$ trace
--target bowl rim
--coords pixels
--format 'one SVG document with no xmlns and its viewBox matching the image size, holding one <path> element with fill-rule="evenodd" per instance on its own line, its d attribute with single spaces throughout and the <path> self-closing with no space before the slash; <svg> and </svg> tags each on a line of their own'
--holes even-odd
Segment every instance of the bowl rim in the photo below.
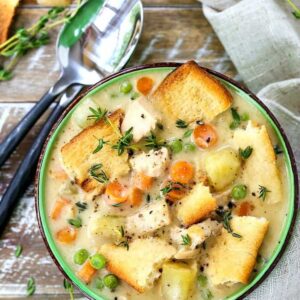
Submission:
<svg viewBox="0 0 300 300">
<path fill-rule="evenodd" d="M 35 176 L 34 191 L 36 215 L 40 232 L 47 250 L 55 264 L 66 279 L 70 281 L 79 289 L 81 293 L 89 299 L 94 299 L 79 287 L 67 274 L 58 261 L 51 249 L 45 234 L 41 218 L 39 200 L 39 182 L 40 172 L 46 149 L 49 141 L 61 122 L 77 103 L 89 93 L 103 84 L 122 75 L 136 71 L 150 69 L 160 68 L 164 67 L 168 68 L 176 68 L 182 65 L 184 63 L 170 62 L 160 62 L 158 63 L 153 63 L 129 67 L 108 76 L 91 86 L 83 89 L 77 97 L 68 105 L 59 118 L 52 127 L 50 132 L 43 146 L 38 162 Z M 284 130 L 274 115 L 266 105 L 253 93 L 243 84 L 239 83 L 227 76 L 218 72 L 202 66 L 199 63 L 199 66 L 211 74 L 229 83 L 246 94 L 256 102 L 262 108 L 275 124 L 275 126 L 281 135 L 285 145 L 289 159 L 294 182 L 294 190 L 293 209 L 294 209 L 286 236 L 282 245 L 274 260 L 258 281 L 251 287 L 235 299 L 243 299 L 258 287 L 269 275 L 275 267 L 285 251 L 291 237 L 294 228 L 298 210 L 299 187 L 297 167 L 295 158 L 290 144 Z"/>
</svg>

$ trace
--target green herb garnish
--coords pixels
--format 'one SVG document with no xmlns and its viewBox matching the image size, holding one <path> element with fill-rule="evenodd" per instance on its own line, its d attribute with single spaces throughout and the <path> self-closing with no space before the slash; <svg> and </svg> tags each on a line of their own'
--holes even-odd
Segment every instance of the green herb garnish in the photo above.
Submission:
<svg viewBox="0 0 300 300">
<path fill-rule="evenodd" d="M 176 127 L 179 128 L 187 128 L 188 126 L 188 125 L 184 120 L 180 119 L 179 118 L 176 122 Z"/>
<path fill-rule="evenodd" d="M 77 228 L 83 227 L 82 226 L 82 222 L 81 218 L 78 217 L 74 219 L 68 219 L 68 223 L 73 226 Z"/>
<path fill-rule="evenodd" d="M 133 132 L 132 134 L 133 127 L 130 128 L 130 129 L 125 132 L 123 136 L 120 137 L 116 144 L 111 147 L 116 150 L 117 150 L 119 156 L 123 154 L 125 150 L 130 148 L 130 143 L 132 142 L 133 138 Z"/>
<path fill-rule="evenodd" d="M 229 233 L 234 237 L 238 238 L 242 238 L 242 236 L 234 232 L 233 231 L 230 225 L 230 220 L 232 219 L 232 215 L 230 211 L 226 211 L 222 213 L 222 217 L 223 221 L 222 219 L 223 226 L 227 231 Z"/>
<path fill-rule="evenodd" d="M 95 110 L 95 108 L 89 107 L 89 111 L 90 110 L 92 114 L 87 117 L 88 120 L 95 120 L 95 122 L 97 122 L 105 118 L 108 112 L 106 109 L 102 109 L 99 107 L 98 106 Z"/>
<path fill-rule="evenodd" d="M 36 288 L 35 283 L 35 281 L 33 277 L 30 277 L 27 282 L 27 296 L 30 296 L 34 294 Z"/>
<path fill-rule="evenodd" d="M 74 204 L 78 207 L 80 213 L 81 212 L 82 212 L 87 209 L 88 206 L 86 202 L 81 202 L 79 201 Z"/>
<path fill-rule="evenodd" d="M 239 152 L 239 156 L 240 154 L 241 158 L 245 159 L 245 160 L 249 158 L 253 151 L 253 148 L 251 146 L 247 146 L 245 149 L 241 149 L 240 147 Z"/>
<path fill-rule="evenodd" d="M 22 245 L 19 244 L 19 246 L 18 244 L 15 250 L 15 256 L 16 258 L 20 257 L 21 254 L 23 250 Z"/>
<path fill-rule="evenodd" d="M 235 129 L 239 126 L 241 122 L 241 118 L 237 110 L 237 108 L 231 108 L 231 112 L 233 120 L 230 125 L 230 129 Z"/>
<path fill-rule="evenodd" d="M 188 129 L 188 130 L 184 132 L 183 137 L 183 138 L 187 138 L 191 136 L 193 132 L 193 129 Z"/>
<path fill-rule="evenodd" d="M 70 300 L 74 300 L 74 294 L 73 296 L 74 290 L 73 286 L 68 280 L 64 279 L 63 281 L 63 285 L 66 291 L 67 290 L 69 292 Z"/>
<path fill-rule="evenodd" d="M 163 140 L 158 140 L 154 133 L 152 131 L 149 136 L 145 137 L 145 147 L 153 149 L 158 149 L 165 145 L 165 141 Z"/>
<path fill-rule="evenodd" d="M 96 164 L 91 167 L 89 171 L 90 176 L 96 180 L 101 183 L 106 183 L 110 180 L 109 179 L 106 174 L 102 169 L 102 164 Z"/>
<path fill-rule="evenodd" d="M 66 10 L 61 7 L 54 7 L 48 11 L 45 15 L 41 16 L 38 21 L 29 28 L 21 28 L 17 30 L 15 34 L 6 41 L 0 45 L 0 56 L 4 57 L 5 59 L 9 59 L 8 63 L 0 71 L 0 81 L 12 79 L 12 72 L 21 57 L 25 55 L 29 51 L 33 49 L 39 48 L 44 45 L 48 44 L 50 40 L 49 32 L 52 29 L 67 22 L 73 15 L 70 10 Z"/>
<path fill-rule="evenodd" d="M 267 195 L 267 193 L 272 192 L 265 187 L 260 185 L 259 186 L 259 198 L 260 198 L 264 201 L 266 199 Z"/>
<path fill-rule="evenodd" d="M 185 235 L 181 235 L 182 239 L 182 245 L 188 246 L 191 245 L 191 239 L 189 235 L 187 234 Z"/>
<path fill-rule="evenodd" d="M 292 8 L 293 9 L 292 13 L 296 19 L 300 19 L 300 10 L 291 0 L 287 0 L 288 3 Z"/>
<path fill-rule="evenodd" d="M 172 182 L 170 181 L 165 187 L 160 190 L 163 195 L 165 195 L 172 191 L 173 190 L 181 190 L 181 188 L 185 188 L 185 187 L 182 183 L 176 182 Z"/>
<path fill-rule="evenodd" d="M 273 149 L 274 149 L 275 154 L 278 155 L 283 153 L 282 149 L 280 148 L 278 144 L 276 144 Z"/>
<path fill-rule="evenodd" d="M 198 278 L 198 282 L 200 286 L 201 287 L 205 287 L 207 284 L 207 277 L 205 275 L 201 274 L 199 274 L 197 280 Z"/>
<path fill-rule="evenodd" d="M 108 142 L 103 140 L 105 139 L 101 138 L 99 139 L 98 140 L 98 144 L 96 148 L 94 149 L 93 154 L 94 154 L 98 152 L 102 149 L 105 144 L 108 144 L 106 143 Z"/>
<path fill-rule="evenodd" d="M 118 244 L 116 245 L 118 246 L 122 246 L 126 248 L 128 252 L 129 248 L 129 243 L 127 237 L 126 239 Z"/>
</svg>

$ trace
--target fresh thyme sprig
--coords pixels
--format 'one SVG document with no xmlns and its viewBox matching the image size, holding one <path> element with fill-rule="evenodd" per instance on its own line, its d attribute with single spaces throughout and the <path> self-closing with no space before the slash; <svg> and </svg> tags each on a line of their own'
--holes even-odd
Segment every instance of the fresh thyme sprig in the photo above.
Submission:
<svg viewBox="0 0 300 300">
<path fill-rule="evenodd" d="M 133 132 L 132 134 L 133 127 L 132 127 L 126 131 L 119 139 L 116 144 L 111 147 L 116 150 L 117 150 L 118 154 L 118 155 L 122 155 L 126 149 L 132 148 L 131 147 L 131 145 L 130 145 L 133 139 Z"/>
<path fill-rule="evenodd" d="M 106 140 L 105 142 L 103 138 L 99 138 L 101 139 L 96 139 L 98 140 L 98 144 L 96 148 L 94 149 L 93 154 L 94 154 L 100 151 L 104 146 L 104 145 L 108 143 Z"/>
<path fill-rule="evenodd" d="M 222 221 L 224 229 L 234 237 L 238 238 L 242 238 L 242 236 L 241 235 L 234 232 L 230 225 L 230 221 L 232 218 L 232 216 L 231 211 L 227 210 L 228 211 L 217 211 L 217 213 L 222 219 Z"/>
<path fill-rule="evenodd" d="M 81 202 L 79 201 L 74 204 L 78 207 L 79 212 L 82 212 L 87 209 L 88 206 L 86 202 Z"/>
<path fill-rule="evenodd" d="M 36 289 L 35 280 L 33 277 L 30 277 L 27 282 L 27 296 L 30 296 L 34 294 Z"/>
<path fill-rule="evenodd" d="M 0 56 L 4 57 L 6 60 L 9 59 L 5 65 L 5 66 L 0 67 L 0 81 L 9 80 L 13 77 L 12 73 L 14 68 L 18 62 L 20 58 L 26 54 L 30 50 L 38 48 L 49 43 L 50 39 L 49 31 L 52 29 L 69 21 L 69 20 L 73 15 L 70 10 L 65 10 L 65 8 L 59 7 L 55 7 L 51 9 L 35 23 L 35 24 L 28 28 L 22 28 L 18 29 L 14 35 L 6 41 L 0 45 Z"/>
<path fill-rule="evenodd" d="M 89 111 L 90 110 L 92 114 L 87 117 L 88 120 L 95 120 L 95 122 L 97 122 L 103 119 L 107 116 L 108 111 L 105 109 L 103 109 L 100 107 L 95 108 L 89 107 Z"/>
<path fill-rule="evenodd" d="M 187 234 L 185 235 L 181 235 L 182 239 L 182 245 L 188 246 L 191 245 L 191 239 L 189 235 Z"/>
<path fill-rule="evenodd" d="M 300 19 L 300 10 L 291 0 L 287 0 L 288 4 L 292 7 L 293 10 L 292 14 L 293 14 L 295 18 Z"/>
<path fill-rule="evenodd" d="M 107 183 L 109 180 L 108 176 L 106 174 L 102 169 L 102 164 L 96 164 L 91 167 L 89 171 L 90 176 L 96 180 L 101 183 Z"/>
<path fill-rule="evenodd" d="M 74 300 L 74 294 L 73 296 L 74 290 L 73 286 L 70 282 L 65 279 L 63 281 L 63 285 L 66 291 L 67 290 L 69 292 L 70 300 Z"/>
<path fill-rule="evenodd" d="M 264 201 L 266 199 L 267 195 L 267 193 L 272 192 L 265 187 L 260 185 L 259 186 L 259 198 L 260 198 Z"/>
<path fill-rule="evenodd" d="M 155 149 L 157 150 L 158 149 L 165 145 L 167 143 L 163 140 L 158 140 L 156 135 L 151 131 L 150 135 L 144 138 L 145 142 L 144 146 L 148 148 Z"/>
<path fill-rule="evenodd" d="M 241 149 L 240 147 L 239 152 L 239 154 L 241 157 L 242 158 L 245 160 L 249 158 L 252 153 L 253 149 L 251 146 L 247 146 L 245 149 Z"/>
<path fill-rule="evenodd" d="M 178 182 L 174 182 L 170 181 L 166 186 L 161 189 L 160 190 L 163 195 L 167 195 L 169 193 L 174 190 L 181 190 L 182 188 L 186 188 L 182 183 Z"/>
</svg>

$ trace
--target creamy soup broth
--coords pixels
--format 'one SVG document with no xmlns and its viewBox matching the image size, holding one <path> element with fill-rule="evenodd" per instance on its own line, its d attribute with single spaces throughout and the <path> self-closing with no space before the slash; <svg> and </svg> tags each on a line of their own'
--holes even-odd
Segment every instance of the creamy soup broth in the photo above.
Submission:
<svg viewBox="0 0 300 300">
<path fill-rule="evenodd" d="M 82 266 L 74 263 L 74 255 L 76 251 L 83 248 L 87 249 L 90 255 L 97 252 L 105 241 L 101 236 L 92 239 L 87 231 L 90 218 L 95 212 L 101 215 L 128 215 L 132 214 L 147 204 L 147 195 L 151 195 L 148 201 L 159 201 L 161 185 L 162 179 L 144 194 L 141 206 L 137 208 L 110 207 L 102 200 L 100 196 L 92 198 L 68 178 L 57 176 L 57 170 L 63 169 L 60 152 L 61 147 L 68 142 L 84 128 L 78 126 L 76 119 L 72 116 L 62 130 L 54 144 L 48 166 L 48 175 L 46 179 L 46 210 L 49 217 L 48 222 L 55 241 L 56 233 L 62 228 L 69 225 L 68 220 L 74 218 L 79 215 L 83 225 L 78 230 L 77 237 L 74 242 L 67 244 L 56 242 L 57 247 L 67 263 L 76 273 Z M 287 212 L 287 197 L 286 170 L 283 158 L 278 154 L 277 161 L 283 185 L 283 192 L 284 198 L 276 204 L 269 205 L 266 201 L 262 201 L 256 196 L 248 195 L 245 199 L 232 202 L 236 205 L 245 200 L 252 202 L 251 216 L 264 217 L 269 221 L 269 228 L 259 252 L 260 261 L 255 268 L 253 275 L 262 267 L 264 262 L 268 260 L 279 241 L 284 219 Z M 170 70 L 161 70 L 155 71 L 151 70 L 141 75 L 133 75 L 125 80 L 133 85 L 133 90 L 127 94 L 120 92 L 122 81 L 118 81 L 95 93 L 82 99 L 75 109 L 74 114 L 81 110 L 86 110 L 92 104 L 106 109 L 111 112 L 119 108 L 127 112 L 128 108 L 132 102 L 131 97 L 137 97 L 136 81 L 144 75 L 154 80 L 153 92 Z M 230 109 L 217 116 L 211 123 L 218 134 L 218 142 L 216 146 L 203 150 L 196 146 L 194 151 L 183 150 L 176 154 L 172 153 L 172 161 L 183 160 L 192 163 L 196 171 L 200 169 L 206 156 L 212 151 L 226 147 L 233 134 L 234 130 L 229 129 L 229 125 L 232 121 L 232 113 Z M 100 290 L 96 287 L 95 278 L 102 277 L 109 272 L 104 268 L 98 271 L 89 285 L 92 290 L 108 298 L 121 300 L 126 299 L 162 299 L 159 281 L 155 284 L 153 288 L 141 294 L 136 291 L 122 280 L 114 292 L 107 288 Z M 270 136 L 274 145 L 278 143 L 272 129 L 256 108 L 250 105 L 231 90 L 230 91 L 233 97 L 233 107 L 237 107 L 240 115 L 247 113 L 250 119 L 267 127 Z M 218 286 L 213 286 L 208 279 L 206 288 L 199 287 L 197 283 L 195 289 L 188 299 L 206 299 L 201 290 L 206 289 L 210 291 L 214 299 L 222 299 L 231 294 L 242 286 L 238 283 L 228 287 L 224 285 Z M 178 128 L 163 118 L 159 121 L 163 126 L 163 130 L 155 129 L 160 138 L 169 140 L 175 138 L 179 138 L 183 140 L 183 144 L 193 143 L 192 137 L 182 138 L 183 134 L 187 129 Z M 61 197 L 68 199 L 72 204 L 65 207 L 61 216 L 54 221 L 50 216 L 56 201 Z M 200 261 L 205 255 L 205 249 L 201 249 L 202 254 L 194 261 L 198 263 L 197 268 L 199 271 L 204 261 Z M 87 203 L 86 209 L 80 213 L 75 203 L 82 202 Z M 159 229 L 157 235 L 168 239 L 168 227 L 164 230 Z M 119 179 L 124 185 L 128 184 L 130 176 Z M 233 185 L 231 185 L 223 191 L 215 194 L 221 194 L 230 191 Z M 205 243 L 213 243 L 214 237 L 212 237 Z M 240 126 L 244 128 L 248 122 L 244 121 Z M 223 206 L 221 196 L 219 205 Z M 163 177 L 168 176 L 166 171 Z M 179 223 L 175 219 L 174 224 Z M 143 262 L 140 262 L 142 268 Z"/>
</svg>

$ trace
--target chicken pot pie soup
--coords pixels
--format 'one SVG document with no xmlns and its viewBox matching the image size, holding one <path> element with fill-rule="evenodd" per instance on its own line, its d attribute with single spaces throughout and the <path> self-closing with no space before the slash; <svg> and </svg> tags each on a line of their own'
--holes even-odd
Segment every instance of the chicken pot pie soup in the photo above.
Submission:
<svg viewBox="0 0 300 300">
<path fill-rule="evenodd" d="M 43 185 L 39 191 L 40 198 L 44 198 L 42 208 L 42 223 L 48 226 L 47 238 L 60 256 L 61 264 L 73 281 L 91 297 L 102 299 L 161 299 L 172 300 L 203 299 L 223 299 L 232 295 L 236 297 L 266 269 L 274 253 L 280 246 L 290 204 L 289 178 L 282 146 L 270 123 L 257 107 L 244 100 L 232 86 L 212 76 L 192 61 L 175 68 L 156 68 L 128 73 L 91 91 L 70 111 L 50 140 L 42 166 Z"/>
</svg>

